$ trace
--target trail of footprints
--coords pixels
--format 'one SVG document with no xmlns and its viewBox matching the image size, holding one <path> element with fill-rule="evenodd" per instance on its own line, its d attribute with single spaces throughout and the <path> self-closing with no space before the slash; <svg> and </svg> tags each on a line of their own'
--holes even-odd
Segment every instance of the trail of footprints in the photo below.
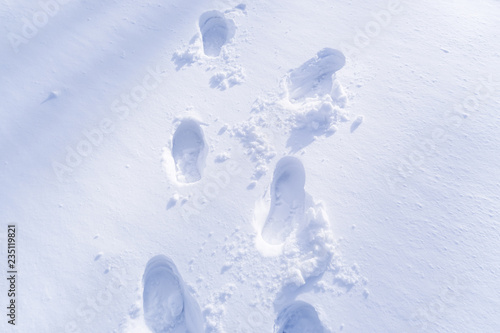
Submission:
<svg viewBox="0 0 500 333">
<path fill-rule="evenodd" d="M 297 157 L 285 156 L 278 161 L 275 167 L 269 193 L 269 202 L 267 215 L 257 232 L 264 242 L 271 247 L 282 247 L 289 242 L 297 242 L 298 250 L 303 250 L 304 243 L 300 244 L 300 231 L 310 233 L 315 228 L 320 228 L 322 233 L 328 228 L 327 219 L 307 216 L 307 211 L 311 216 L 311 203 L 307 203 L 307 194 L 304 189 L 306 178 L 306 172 L 302 163 Z M 149 260 L 144 271 L 142 283 L 143 289 L 142 297 L 145 323 L 153 333 L 198 333 L 203 332 L 203 318 L 199 305 L 187 290 L 186 286 L 173 261 L 166 256 L 158 255 Z M 332 92 L 332 75 L 345 65 L 345 58 L 340 51 L 326 48 L 318 52 L 316 56 L 288 74 L 286 81 L 287 95 L 291 102 L 299 102 L 304 99 L 327 95 Z M 207 153 L 207 143 L 199 121 L 191 118 L 179 119 L 178 125 L 172 136 L 170 151 L 174 165 L 175 179 L 180 183 L 194 183 L 202 180 L 204 164 Z M 306 332 L 325 333 L 330 331 L 321 323 L 315 308 L 311 304 L 292 300 L 279 309 L 274 326 L 274 333 L 302 333 Z M 223 13 L 214 10 L 204 13 L 199 20 L 199 27 L 202 38 L 204 55 L 211 57 L 219 57 L 222 48 L 234 35 L 234 23 L 224 17 Z M 320 277 L 327 267 L 331 258 L 331 253 L 324 249 L 329 244 L 321 243 L 318 251 L 318 244 L 314 243 L 305 246 L 313 246 L 315 252 L 321 252 L 316 259 L 321 263 L 315 270 L 303 272 L 304 279 Z"/>
</svg>

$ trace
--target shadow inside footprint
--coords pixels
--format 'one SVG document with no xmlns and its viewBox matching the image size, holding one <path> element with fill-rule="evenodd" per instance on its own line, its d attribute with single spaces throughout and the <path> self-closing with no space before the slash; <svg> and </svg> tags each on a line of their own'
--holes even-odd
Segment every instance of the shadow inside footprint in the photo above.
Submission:
<svg viewBox="0 0 500 333">
<path fill-rule="evenodd" d="M 345 57 L 341 51 L 329 48 L 324 48 L 316 54 L 316 56 L 306 62 L 301 66 L 291 71 L 287 79 L 286 86 L 290 101 L 294 102 L 305 98 L 325 95 L 331 93 L 333 84 L 332 77 L 334 73 L 342 68 L 345 64 Z"/>
<path fill-rule="evenodd" d="M 319 318 L 315 308 L 310 304 L 300 301 L 295 301 L 280 312 L 275 323 L 274 333 L 328 333 L 329 331 L 324 327 Z"/>
<path fill-rule="evenodd" d="M 190 332 L 194 333 L 201 332 L 203 326 L 200 308 L 195 300 L 186 291 L 185 285 L 174 263 L 168 257 L 159 254 L 148 261 L 143 277 L 143 299 L 144 317 L 146 324 L 153 333 L 174 332 Z"/>
<path fill-rule="evenodd" d="M 206 145 L 203 132 L 200 125 L 196 120 L 187 118 L 181 121 L 181 122 L 174 134 L 172 144 L 172 154 L 175 164 L 177 181 L 185 183 L 192 183 L 201 180 L 201 172 L 204 165 Z"/>
<path fill-rule="evenodd" d="M 270 210 L 262 231 L 262 237 L 267 243 L 275 245 L 282 244 L 291 233 L 294 227 L 303 216 L 304 212 L 305 198 L 305 171 L 301 161 L 294 157 L 288 156 L 282 158 L 277 164 L 275 169 L 271 186 L 271 203 Z"/>
<path fill-rule="evenodd" d="M 233 37 L 235 28 L 233 21 L 225 18 L 223 13 L 215 10 L 203 13 L 199 20 L 199 26 L 202 37 L 204 54 L 211 57 L 215 57 L 219 56 L 222 47 Z"/>
</svg>

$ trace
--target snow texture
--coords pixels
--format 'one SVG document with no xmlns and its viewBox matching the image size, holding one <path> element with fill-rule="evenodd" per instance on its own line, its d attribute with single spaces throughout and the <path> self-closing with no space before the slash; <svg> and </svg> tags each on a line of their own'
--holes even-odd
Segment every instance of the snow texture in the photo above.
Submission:
<svg viewBox="0 0 500 333">
<path fill-rule="evenodd" d="M 16 272 L 16 326 L 1 320 L 0 332 L 234 333 L 247 332 L 301 333 L 366 332 L 498 332 L 500 208 L 499 63 L 498 22 L 500 3 L 494 0 L 432 1 L 251 1 L 213 0 L 205 1 L 19 0 L 0 3 L 0 20 L 5 31 L 0 41 L 2 83 L 0 113 L 0 255 L 7 259 L 6 226 L 16 224 Z M 5 298 L 9 280 L 3 278 L 0 289 Z"/>
</svg>

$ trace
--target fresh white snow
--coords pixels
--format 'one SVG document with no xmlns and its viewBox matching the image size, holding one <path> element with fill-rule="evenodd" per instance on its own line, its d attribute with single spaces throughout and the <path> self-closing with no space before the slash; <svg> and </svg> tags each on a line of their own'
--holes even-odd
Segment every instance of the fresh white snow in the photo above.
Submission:
<svg viewBox="0 0 500 333">
<path fill-rule="evenodd" d="M 4 311 L 0 332 L 274 332 L 498 332 L 500 325 L 500 218 L 500 44 L 498 39 L 500 4 L 498 0 L 422 1 L 395 0 L 275 1 L 54 0 L 0 2 L 3 37 L 0 41 L 0 157 L 0 250 L 4 275 L 0 287 Z M 16 325 L 8 324 L 7 225 L 16 224 Z"/>
</svg>

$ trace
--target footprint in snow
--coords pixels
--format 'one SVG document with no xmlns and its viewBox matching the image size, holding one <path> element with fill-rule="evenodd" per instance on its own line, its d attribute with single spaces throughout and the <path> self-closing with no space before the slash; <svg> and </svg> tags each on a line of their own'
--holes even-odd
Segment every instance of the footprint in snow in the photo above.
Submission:
<svg viewBox="0 0 500 333">
<path fill-rule="evenodd" d="M 218 57 L 223 46 L 234 36 L 235 28 L 234 22 L 230 19 L 226 19 L 223 13 L 216 10 L 210 11 L 203 13 L 199 20 L 199 27 L 202 37 L 204 55 L 212 57 Z"/>
<path fill-rule="evenodd" d="M 300 160 L 290 155 L 279 160 L 276 166 L 270 188 L 255 204 L 253 224 L 257 232 L 255 240 L 255 245 L 260 254 L 266 257 L 281 257 L 280 262 L 281 288 L 275 301 L 275 306 L 281 307 L 282 304 L 286 304 L 320 280 L 329 267 L 334 253 L 334 239 L 329 226 L 329 220 L 322 202 L 316 202 L 304 189 L 306 177 L 304 167 Z"/>
<path fill-rule="evenodd" d="M 341 51 L 329 48 L 324 48 L 317 53 L 315 57 L 309 60 L 299 67 L 289 72 L 285 85 L 288 92 L 288 96 L 291 102 L 299 101 L 309 97 L 321 96 L 332 93 L 333 81 L 332 77 L 334 73 L 342 68 L 345 64 L 345 57 Z"/>
<path fill-rule="evenodd" d="M 146 266 L 143 278 L 143 298 L 144 318 L 146 324 L 152 332 L 157 333 L 195 333 L 202 332 L 203 322 L 200 308 L 195 299 L 187 292 L 186 287 L 173 261 L 162 255 L 158 255 L 149 260 Z"/>
<path fill-rule="evenodd" d="M 274 173 L 270 191 L 271 199 L 270 209 L 266 221 L 262 230 L 262 238 L 268 243 L 274 245 L 282 244 L 291 233 L 304 214 L 305 198 L 305 170 L 301 161 L 294 157 L 288 156 L 282 158 L 277 164 Z"/>
<path fill-rule="evenodd" d="M 280 312 L 275 322 L 274 333 L 329 333 L 330 331 L 324 327 L 319 318 L 315 308 L 310 304 L 300 301 L 295 301 Z"/>
<path fill-rule="evenodd" d="M 206 157 L 207 146 L 205 142 L 204 135 L 199 122 L 193 119 L 185 118 L 180 123 L 173 136 L 172 145 L 172 155 L 175 165 L 177 181 L 184 183 L 192 183 L 200 180 Z"/>
</svg>

